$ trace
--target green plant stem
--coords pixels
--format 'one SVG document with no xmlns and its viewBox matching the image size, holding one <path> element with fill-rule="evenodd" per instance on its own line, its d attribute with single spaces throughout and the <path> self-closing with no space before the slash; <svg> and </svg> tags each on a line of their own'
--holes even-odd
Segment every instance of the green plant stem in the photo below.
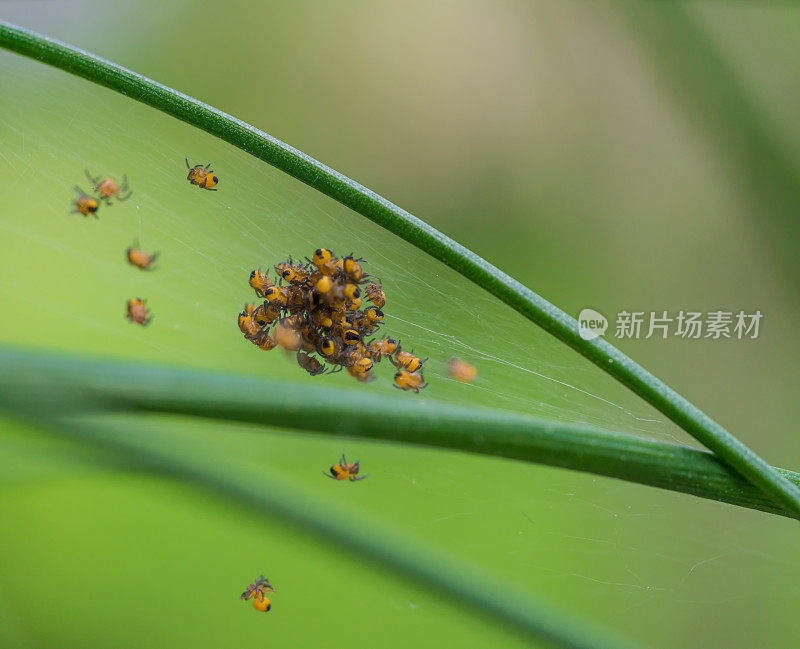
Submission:
<svg viewBox="0 0 800 649">
<path fill-rule="evenodd" d="M 725 429 L 676 392 L 603 339 L 582 340 L 574 319 L 483 259 L 409 213 L 343 175 L 271 136 L 221 111 L 136 73 L 75 47 L 5 22 L 0 22 L 0 46 L 87 79 L 149 105 L 197 127 L 282 170 L 363 215 L 453 268 L 580 353 L 647 401 L 694 437 L 785 509 L 800 517 L 800 490 Z"/>
<path fill-rule="evenodd" d="M 198 451 L 194 442 L 136 435 L 144 424 L 138 420 L 127 430 L 116 421 L 112 424 L 95 418 L 68 419 L 55 417 L 38 423 L 52 433 L 90 444 L 111 453 L 105 459 L 115 466 L 123 464 L 137 470 L 157 471 L 169 477 L 183 480 L 227 497 L 233 502 L 250 508 L 259 514 L 276 517 L 323 541 L 328 546 L 338 547 L 355 555 L 359 561 L 371 561 L 381 567 L 389 568 L 402 578 L 428 587 L 465 608 L 470 616 L 478 615 L 533 640 L 564 649 L 621 649 L 632 645 L 611 636 L 608 630 L 595 628 L 585 620 L 571 616 L 522 590 L 500 582 L 476 568 L 385 525 L 343 507 L 331 499 L 321 499 L 283 477 Z"/>
<path fill-rule="evenodd" d="M 189 415 L 351 437 L 359 437 L 453 449 L 573 469 L 788 516 L 794 513 L 776 505 L 711 453 L 607 431 L 542 420 L 515 413 L 444 405 L 415 398 L 399 399 L 368 393 L 302 385 L 249 377 L 0 348 L 0 406 L 30 412 L 69 414 L 142 411 Z M 800 486 L 800 474 L 777 469 L 784 478 Z"/>
</svg>

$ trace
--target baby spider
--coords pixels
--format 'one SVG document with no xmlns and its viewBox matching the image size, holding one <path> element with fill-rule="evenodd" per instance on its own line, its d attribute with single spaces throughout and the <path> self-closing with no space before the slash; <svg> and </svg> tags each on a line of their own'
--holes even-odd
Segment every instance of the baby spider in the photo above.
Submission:
<svg viewBox="0 0 800 649">
<path fill-rule="evenodd" d="M 76 208 L 69 213 L 79 213 L 85 216 L 93 215 L 98 220 L 97 212 L 99 208 L 98 200 L 88 195 L 76 185 L 74 188 L 78 194 L 78 198 L 73 201 L 73 207 Z"/>
<path fill-rule="evenodd" d="M 261 328 L 255 320 L 255 316 L 251 308 L 253 305 L 246 305 L 244 310 L 238 315 L 238 325 L 245 338 L 253 342 L 261 332 Z"/>
<path fill-rule="evenodd" d="M 386 301 L 385 293 L 380 284 L 373 283 L 368 285 L 366 289 L 366 299 L 374 304 L 378 309 L 382 309 Z"/>
<path fill-rule="evenodd" d="M 271 609 L 271 601 L 266 597 L 266 593 L 272 593 L 277 592 L 265 576 L 261 575 L 256 579 L 254 583 L 249 584 L 245 591 L 239 596 L 244 602 L 253 598 L 253 607 L 260 611 L 266 612 Z"/>
<path fill-rule="evenodd" d="M 370 371 L 365 372 L 356 366 L 352 366 L 347 369 L 348 374 L 360 382 L 365 383 L 373 381 L 377 377 Z"/>
<path fill-rule="evenodd" d="M 254 289 L 257 296 L 264 299 L 266 290 L 274 286 L 273 282 L 268 278 L 268 273 L 262 273 L 260 268 L 251 272 L 249 282 L 250 286 Z"/>
<path fill-rule="evenodd" d="M 341 269 L 347 279 L 350 281 L 358 283 L 364 278 L 370 276 L 365 274 L 361 262 L 366 261 L 361 258 L 357 259 L 351 254 L 341 259 Z"/>
<path fill-rule="evenodd" d="M 351 481 L 358 481 L 369 477 L 369 474 L 362 476 L 358 476 L 359 470 L 359 463 L 358 461 L 350 463 L 347 462 L 343 453 L 338 464 L 334 465 L 330 468 L 330 473 L 323 472 L 323 475 L 332 479 L 341 481 L 347 479 Z"/>
<path fill-rule="evenodd" d="M 422 366 L 428 359 L 421 360 L 413 354 L 413 350 L 411 353 L 403 351 L 401 347 L 398 346 L 394 355 L 394 359 L 390 358 L 390 361 L 400 370 L 405 370 L 411 373 L 418 372 Z"/>
<path fill-rule="evenodd" d="M 255 309 L 252 315 L 257 324 L 262 327 L 272 323 L 280 317 L 281 313 L 280 309 L 265 301 L 265 303 Z"/>
<path fill-rule="evenodd" d="M 214 175 L 214 171 L 210 169 L 211 162 L 204 166 L 199 164 L 191 167 L 187 158 L 185 158 L 186 166 L 189 171 L 187 179 L 190 183 L 211 191 L 217 191 L 215 188 L 219 181 L 218 177 Z"/>
<path fill-rule="evenodd" d="M 249 340 L 261 349 L 265 351 L 269 351 L 277 347 L 277 344 L 266 331 L 261 331 Z"/>
<path fill-rule="evenodd" d="M 300 335 L 288 326 L 280 322 L 273 330 L 272 336 L 277 344 L 279 346 L 288 352 L 295 352 L 301 349 L 302 343 Z"/>
<path fill-rule="evenodd" d="M 97 194 L 100 201 L 104 201 L 107 205 L 111 204 L 111 199 L 116 198 L 117 202 L 127 200 L 132 194 L 127 181 L 127 177 L 123 176 L 122 185 L 118 184 L 114 178 L 110 177 L 103 178 L 100 176 L 96 177 L 92 177 L 87 168 L 85 174 L 92 184 L 94 190 Z"/>
<path fill-rule="evenodd" d="M 424 389 L 427 385 L 422 374 L 417 372 L 411 372 L 401 369 L 394 375 L 394 383 L 395 387 L 404 391 L 413 391 L 418 394 L 420 390 Z"/>
<path fill-rule="evenodd" d="M 304 285 L 310 276 L 310 271 L 304 264 L 294 264 L 291 255 L 287 261 L 281 263 L 274 267 L 279 276 L 290 284 L 297 285 Z"/>
<path fill-rule="evenodd" d="M 127 301 L 127 310 L 126 317 L 132 322 L 146 327 L 152 321 L 153 316 L 146 307 L 146 300 L 142 300 L 141 298 L 133 298 Z"/>
<path fill-rule="evenodd" d="M 337 369 L 328 368 L 316 358 L 304 352 L 297 352 L 297 358 L 298 364 L 312 376 L 315 376 L 327 373 L 333 373 L 337 371 L 341 371 L 342 367 L 337 367 Z"/>
<path fill-rule="evenodd" d="M 389 357 L 396 351 L 398 344 L 394 339 L 390 338 L 370 342 L 367 348 L 367 353 L 373 361 L 380 362 L 384 356 Z"/>
<path fill-rule="evenodd" d="M 318 272 L 324 275 L 333 275 L 337 272 L 336 261 L 332 251 L 330 249 L 320 248 L 314 252 L 310 260 L 306 258 L 312 264 L 317 267 Z"/>
<path fill-rule="evenodd" d="M 448 363 L 447 368 L 449 373 L 452 378 L 464 383 L 469 383 L 477 377 L 478 372 L 476 367 L 458 358 L 453 357 Z"/>
<path fill-rule="evenodd" d="M 157 259 L 159 255 L 157 251 L 151 254 L 147 254 L 143 250 L 139 249 L 139 244 L 136 240 L 133 245 L 126 250 L 127 261 L 132 265 L 144 270 L 154 270 L 153 264 Z"/>
</svg>

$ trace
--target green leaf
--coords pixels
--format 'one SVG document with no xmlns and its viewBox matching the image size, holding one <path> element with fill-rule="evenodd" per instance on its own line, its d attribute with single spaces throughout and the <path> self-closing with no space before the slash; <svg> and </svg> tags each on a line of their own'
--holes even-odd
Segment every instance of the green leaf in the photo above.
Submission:
<svg viewBox="0 0 800 649">
<path fill-rule="evenodd" d="M 281 427 L 352 438 L 360 437 L 452 449 L 573 469 L 788 516 L 792 513 L 782 510 L 708 452 L 606 431 L 538 419 L 514 413 L 428 403 L 407 403 L 383 396 L 313 386 L 299 392 L 294 384 L 208 372 L 63 356 L 0 347 L 0 405 L 29 413 L 54 413 L 50 416 L 84 415 L 101 412 L 129 412 L 144 411 L 187 415 Z M 794 484 L 800 486 L 800 474 L 781 469 L 775 469 Z"/>
</svg>

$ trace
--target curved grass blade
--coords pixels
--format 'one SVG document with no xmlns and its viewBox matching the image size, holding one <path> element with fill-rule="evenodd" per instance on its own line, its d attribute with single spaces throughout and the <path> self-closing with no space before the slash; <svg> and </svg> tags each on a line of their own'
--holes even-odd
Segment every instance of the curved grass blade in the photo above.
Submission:
<svg viewBox="0 0 800 649">
<path fill-rule="evenodd" d="M 366 559 L 393 570 L 402 578 L 417 582 L 466 607 L 470 615 L 482 615 L 489 621 L 500 624 L 534 640 L 565 649 L 621 649 L 632 645 L 610 636 L 608 631 L 594 628 L 584 620 L 575 618 L 520 590 L 499 582 L 470 565 L 404 535 L 403 531 L 391 529 L 381 523 L 365 519 L 331 500 L 320 501 L 318 496 L 305 493 L 301 487 L 283 478 L 270 477 L 269 473 L 198 452 L 190 443 L 160 439 L 154 444 L 117 425 L 112 426 L 93 417 L 76 420 L 55 417 L 42 419 L 32 410 L 22 412 L 23 417 L 52 433 L 91 444 L 110 453 L 107 460 L 117 467 L 121 465 L 163 473 L 224 495 L 236 503 L 250 507 L 258 513 L 277 517 L 300 529 L 354 554 L 360 560 Z"/>
<path fill-rule="evenodd" d="M 266 133 L 210 106 L 118 65 L 75 47 L 29 30 L 0 21 L 0 46 L 87 79 L 149 105 L 201 129 L 278 168 L 354 210 L 433 256 L 500 299 L 587 358 L 654 406 L 773 499 L 776 503 L 800 518 L 800 490 L 772 468 L 748 447 L 683 397 L 603 339 L 582 340 L 574 319 L 483 259 L 414 216 L 352 180 Z"/>
<path fill-rule="evenodd" d="M 351 437 L 361 437 L 453 449 L 578 470 L 788 516 L 793 513 L 779 507 L 711 453 L 597 429 L 547 421 L 503 411 L 468 408 L 414 400 L 403 400 L 349 390 L 294 385 L 286 382 L 208 372 L 0 348 L 0 406 L 47 413 L 88 414 L 100 412 L 143 411 L 189 415 Z M 800 486 L 800 474 L 778 469 L 783 477 Z"/>
</svg>

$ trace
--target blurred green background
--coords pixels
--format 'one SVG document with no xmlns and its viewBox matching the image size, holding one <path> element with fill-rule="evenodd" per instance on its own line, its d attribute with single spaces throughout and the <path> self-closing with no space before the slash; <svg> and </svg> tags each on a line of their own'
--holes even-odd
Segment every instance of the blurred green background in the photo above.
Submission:
<svg viewBox="0 0 800 649">
<path fill-rule="evenodd" d="M 619 310 L 762 310 L 761 336 L 755 341 L 620 340 L 619 346 L 775 464 L 800 469 L 800 446 L 793 428 L 798 378 L 797 209 L 800 204 L 800 9 L 787 4 L 700 2 L 219 3 L 176 0 L 169 3 L 1 2 L 0 17 L 76 44 L 238 116 L 342 171 L 445 232 L 575 316 L 587 305 L 612 318 Z M 671 440 L 688 441 L 658 414 L 512 312 L 406 244 L 295 181 L 200 132 L 101 88 L 7 53 L 0 53 L 0 167 L 3 177 L 0 341 L 283 377 L 301 386 L 310 380 L 281 355 L 256 352 L 233 328 L 250 269 L 327 245 L 363 255 L 387 287 L 387 328 L 442 366 L 453 352 L 479 365 L 481 381 L 465 387 L 437 375 L 422 398 L 506 408 Z M 2 419 L 0 439 L 0 645 L 9 647 L 94 646 L 210 647 L 253 642 L 318 646 L 335 638 L 374 646 L 521 646 L 521 641 L 433 594 L 281 523 L 253 515 L 216 496 L 162 477 L 108 467 L 95 452 Z M 263 469 L 373 519 L 438 547 L 646 646 L 789 646 L 798 635 L 795 524 L 788 520 L 594 477 L 505 461 L 359 441 L 355 443 L 169 418 L 114 422 L 132 434 L 165 436 Z M 135 193 L 131 202 L 101 209 L 99 222 L 67 214 L 74 184 L 85 185 L 84 167 L 96 174 L 128 175 Z M 258 615 L 236 596 L 261 571 L 279 588 L 269 617 Z M 367 483 L 337 485 L 318 475 L 344 450 L 373 475 Z M 122 263 L 123 250 L 136 238 L 163 253 L 159 273 L 139 274 Z M 222 180 L 216 195 L 186 185 L 183 158 L 213 163 Z M 122 318 L 125 300 L 136 293 L 148 298 L 157 318 L 147 331 L 129 326 Z M 353 386 L 344 375 L 328 379 L 331 385 L 393 393 L 387 367 L 373 385 Z"/>
</svg>

